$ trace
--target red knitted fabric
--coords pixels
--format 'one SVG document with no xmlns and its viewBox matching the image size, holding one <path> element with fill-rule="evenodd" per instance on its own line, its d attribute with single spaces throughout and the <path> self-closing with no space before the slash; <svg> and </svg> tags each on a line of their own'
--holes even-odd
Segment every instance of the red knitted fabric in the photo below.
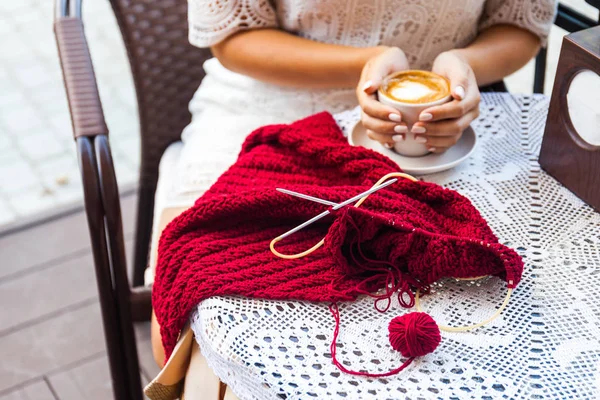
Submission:
<svg viewBox="0 0 600 400">
<path fill-rule="evenodd" d="M 431 183 L 401 180 L 370 196 L 361 208 L 347 207 L 277 244 L 281 252 L 291 254 L 306 250 L 325 236 L 325 247 L 304 258 L 293 260 L 278 259 L 269 251 L 269 241 L 323 211 L 325 206 L 279 193 L 274 188 L 282 187 L 333 201 L 340 202 L 368 189 L 383 176 L 399 169 L 391 160 L 373 151 L 349 145 L 330 114 L 321 113 L 289 125 L 266 126 L 252 133 L 247 139 L 237 161 L 193 206 L 170 223 L 160 239 L 158 261 L 153 289 L 153 304 L 159 324 L 167 357 L 171 354 L 179 333 L 193 308 L 202 300 L 212 296 L 235 295 L 258 298 L 331 302 L 352 300 L 362 293 L 376 291 L 387 285 L 405 291 L 418 287 L 423 289 L 443 277 L 467 278 L 493 274 L 505 279 L 510 287 L 516 286 L 521 278 L 522 261 L 514 251 L 500 244 L 485 221 L 467 199 L 455 192 Z"/>
</svg>

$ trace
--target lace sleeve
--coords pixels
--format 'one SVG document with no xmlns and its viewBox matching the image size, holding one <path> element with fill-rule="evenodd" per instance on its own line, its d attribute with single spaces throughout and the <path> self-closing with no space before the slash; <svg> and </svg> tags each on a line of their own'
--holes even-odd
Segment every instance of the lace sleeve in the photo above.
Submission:
<svg viewBox="0 0 600 400">
<path fill-rule="evenodd" d="M 528 30 L 541 38 L 542 46 L 546 46 L 548 34 L 553 23 L 557 7 L 557 0 L 487 0 L 484 13 L 480 22 L 479 31 L 483 30 L 498 24 L 510 24 Z"/>
<path fill-rule="evenodd" d="M 208 47 L 218 43 L 238 31 L 257 28 L 278 27 L 275 11 L 268 0 L 188 0 L 189 41 L 193 45 L 200 47 Z"/>
</svg>

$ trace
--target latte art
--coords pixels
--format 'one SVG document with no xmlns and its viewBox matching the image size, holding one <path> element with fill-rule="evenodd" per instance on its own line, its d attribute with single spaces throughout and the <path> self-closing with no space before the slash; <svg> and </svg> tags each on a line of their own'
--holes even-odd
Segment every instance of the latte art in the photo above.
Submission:
<svg viewBox="0 0 600 400">
<path fill-rule="evenodd" d="M 383 104 L 397 109 L 401 116 L 402 121 L 406 124 L 408 131 L 399 142 L 395 140 L 394 150 L 403 156 L 423 156 L 429 153 L 429 148 L 422 141 L 418 141 L 412 130 L 413 125 L 418 121 L 422 112 L 430 107 L 443 104 L 451 100 L 450 89 L 450 82 L 445 78 L 432 72 L 416 70 L 409 70 L 391 74 L 385 78 L 378 91 L 378 100 Z"/>
<path fill-rule="evenodd" d="M 425 71 L 405 71 L 397 74 L 387 80 L 382 87 L 381 90 L 384 94 L 394 100 L 405 103 L 421 104 L 438 101 L 448 96 L 450 92 L 448 81 L 443 77 L 433 73 Z"/>
<path fill-rule="evenodd" d="M 424 99 L 430 98 L 436 94 L 437 92 L 426 85 L 425 85 L 420 82 L 415 82 L 407 80 L 405 81 L 401 81 L 394 85 L 390 87 L 388 91 L 391 96 L 397 99 L 402 99 L 406 101 L 421 101 Z"/>
</svg>

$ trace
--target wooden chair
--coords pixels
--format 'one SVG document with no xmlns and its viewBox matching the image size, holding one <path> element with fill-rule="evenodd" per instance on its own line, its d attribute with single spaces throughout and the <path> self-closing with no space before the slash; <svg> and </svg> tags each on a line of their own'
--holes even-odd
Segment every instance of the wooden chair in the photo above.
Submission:
<svg viewBox="0 0 600 400">
<path fill-rule="evenodd" d="M 106 126 L 94 73 L 81 18 L 81 0 L 55 0 L 55 32 L 68 100 L 84 190 L 84 198 L 91 240 L 114 394 L 117 400 L 142 400 L 142 395 L 133 325 L 134 321 L 148 320 L 151 312 L 150 291 L 143 287 L 143 275 L 147 262 L 153 215 L 154 197 L 158 176 L 159 160 L 168 145 L 179 139 L 182 130 L 190 121 L 188 104 L 204 75 L 202 63 L 211 56 L 209 51 L 191 47 L 187 37 L 187 0 L 110 0 L 122 34 L 129 58 L 138 102 L 141 140 L 141 158 L 132 288 L 128 282 L 119 197 Z"/>
<path fill-rule="evenodd" d="M 115 400 L 142 400 L 142 391 L 133 325 L 134 321 L 148 320 L 151 312 L 149 289 L 143 287 L 143 274 L 147 264 L 153 216 L 154 196 L 157 184 L 159 160 L 168 145 L 179 139 L 181 131 L 189 122 L 188 104 L 204 75 L 202 63 L 211 56 L 209 51 L 189 46 L 187 35 L 187 0 L 110 0 L 126 46 L 138 101 L 141 142 L 141 161 L 134 263 L 133 286 L 128 282 L 119 197 L 106 126 L 94 73 L 81 18 L 81 0 L 56 0 L 55 17 L 55 32 L 71 116 L 83 185 L 85 206 L 88 221 Z M 557 21 L 560 26 L 568 30 L 577 30 L 592 26 L 595 22 L 561 4 Z M 542 51 L 538 57 L 536 72 L 536 92 L 543 88 L 546 53 Z M 600 8 L 600 0 L 585 1 Z"/>
</svg>

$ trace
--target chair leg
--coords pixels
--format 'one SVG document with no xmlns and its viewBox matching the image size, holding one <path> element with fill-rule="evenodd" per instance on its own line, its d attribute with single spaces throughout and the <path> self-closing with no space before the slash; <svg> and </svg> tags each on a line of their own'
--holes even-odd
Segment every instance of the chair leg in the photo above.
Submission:
<svg viewBox="0 0 600 400">
<path fill-rule="evenodd" d="M 135 288 L 144 284 L 144 274 L 148 261 L 149 248 L 152 230 L 154 201 L 154 197 L 156 185 L 147 185 L 142 182 L 138 192 L 138 212 L 137 216 L 136 229 L 133 272 L 133 278 L 132 283 Z"/>
<path fill-rule="evenodd" d="M 117 305 L 117 315 L 119 322 L 121 346 L 127 372 L 126 378 L 129 386 L 129 400 L 142 400 L 142 391 L 136 342 L 132 317 L 131 301 L 132 296 L 128 280 L 119 191 L 114 169 L 112 157 L 107 136 L 99 135 L 94 138 L 100 190 L 104 207 L 105 238 L 108 243 L 109 268 L 112 280 L 111 290 Z"/>
<path fill-rule="evenodd" d="M 545 80 L 546 74 L 547 50 L 546 48 L 542 48 L 536 57 L 535 66 L 534 88 L 533 89 L 534 93 L 542 94 L 544 91 Z"/>
<path fill-rule="evenodd" d="M 129 378 L 128 366 L 123 345 L 119 314 L 119 305 L 113 290 L 111 271 L 104 219 L 104 214 L 96 168 L 96 164 L 93 146 L 88 137 L 82 137 L 77 139 L 78 154 L 83 183 L 87 217 L 95 268 L 97 285 L 101 308 L 103 325 L 113 387 L 113 392 L 116 400 L 128 400 L 132 399 Z"/>
</svg>

